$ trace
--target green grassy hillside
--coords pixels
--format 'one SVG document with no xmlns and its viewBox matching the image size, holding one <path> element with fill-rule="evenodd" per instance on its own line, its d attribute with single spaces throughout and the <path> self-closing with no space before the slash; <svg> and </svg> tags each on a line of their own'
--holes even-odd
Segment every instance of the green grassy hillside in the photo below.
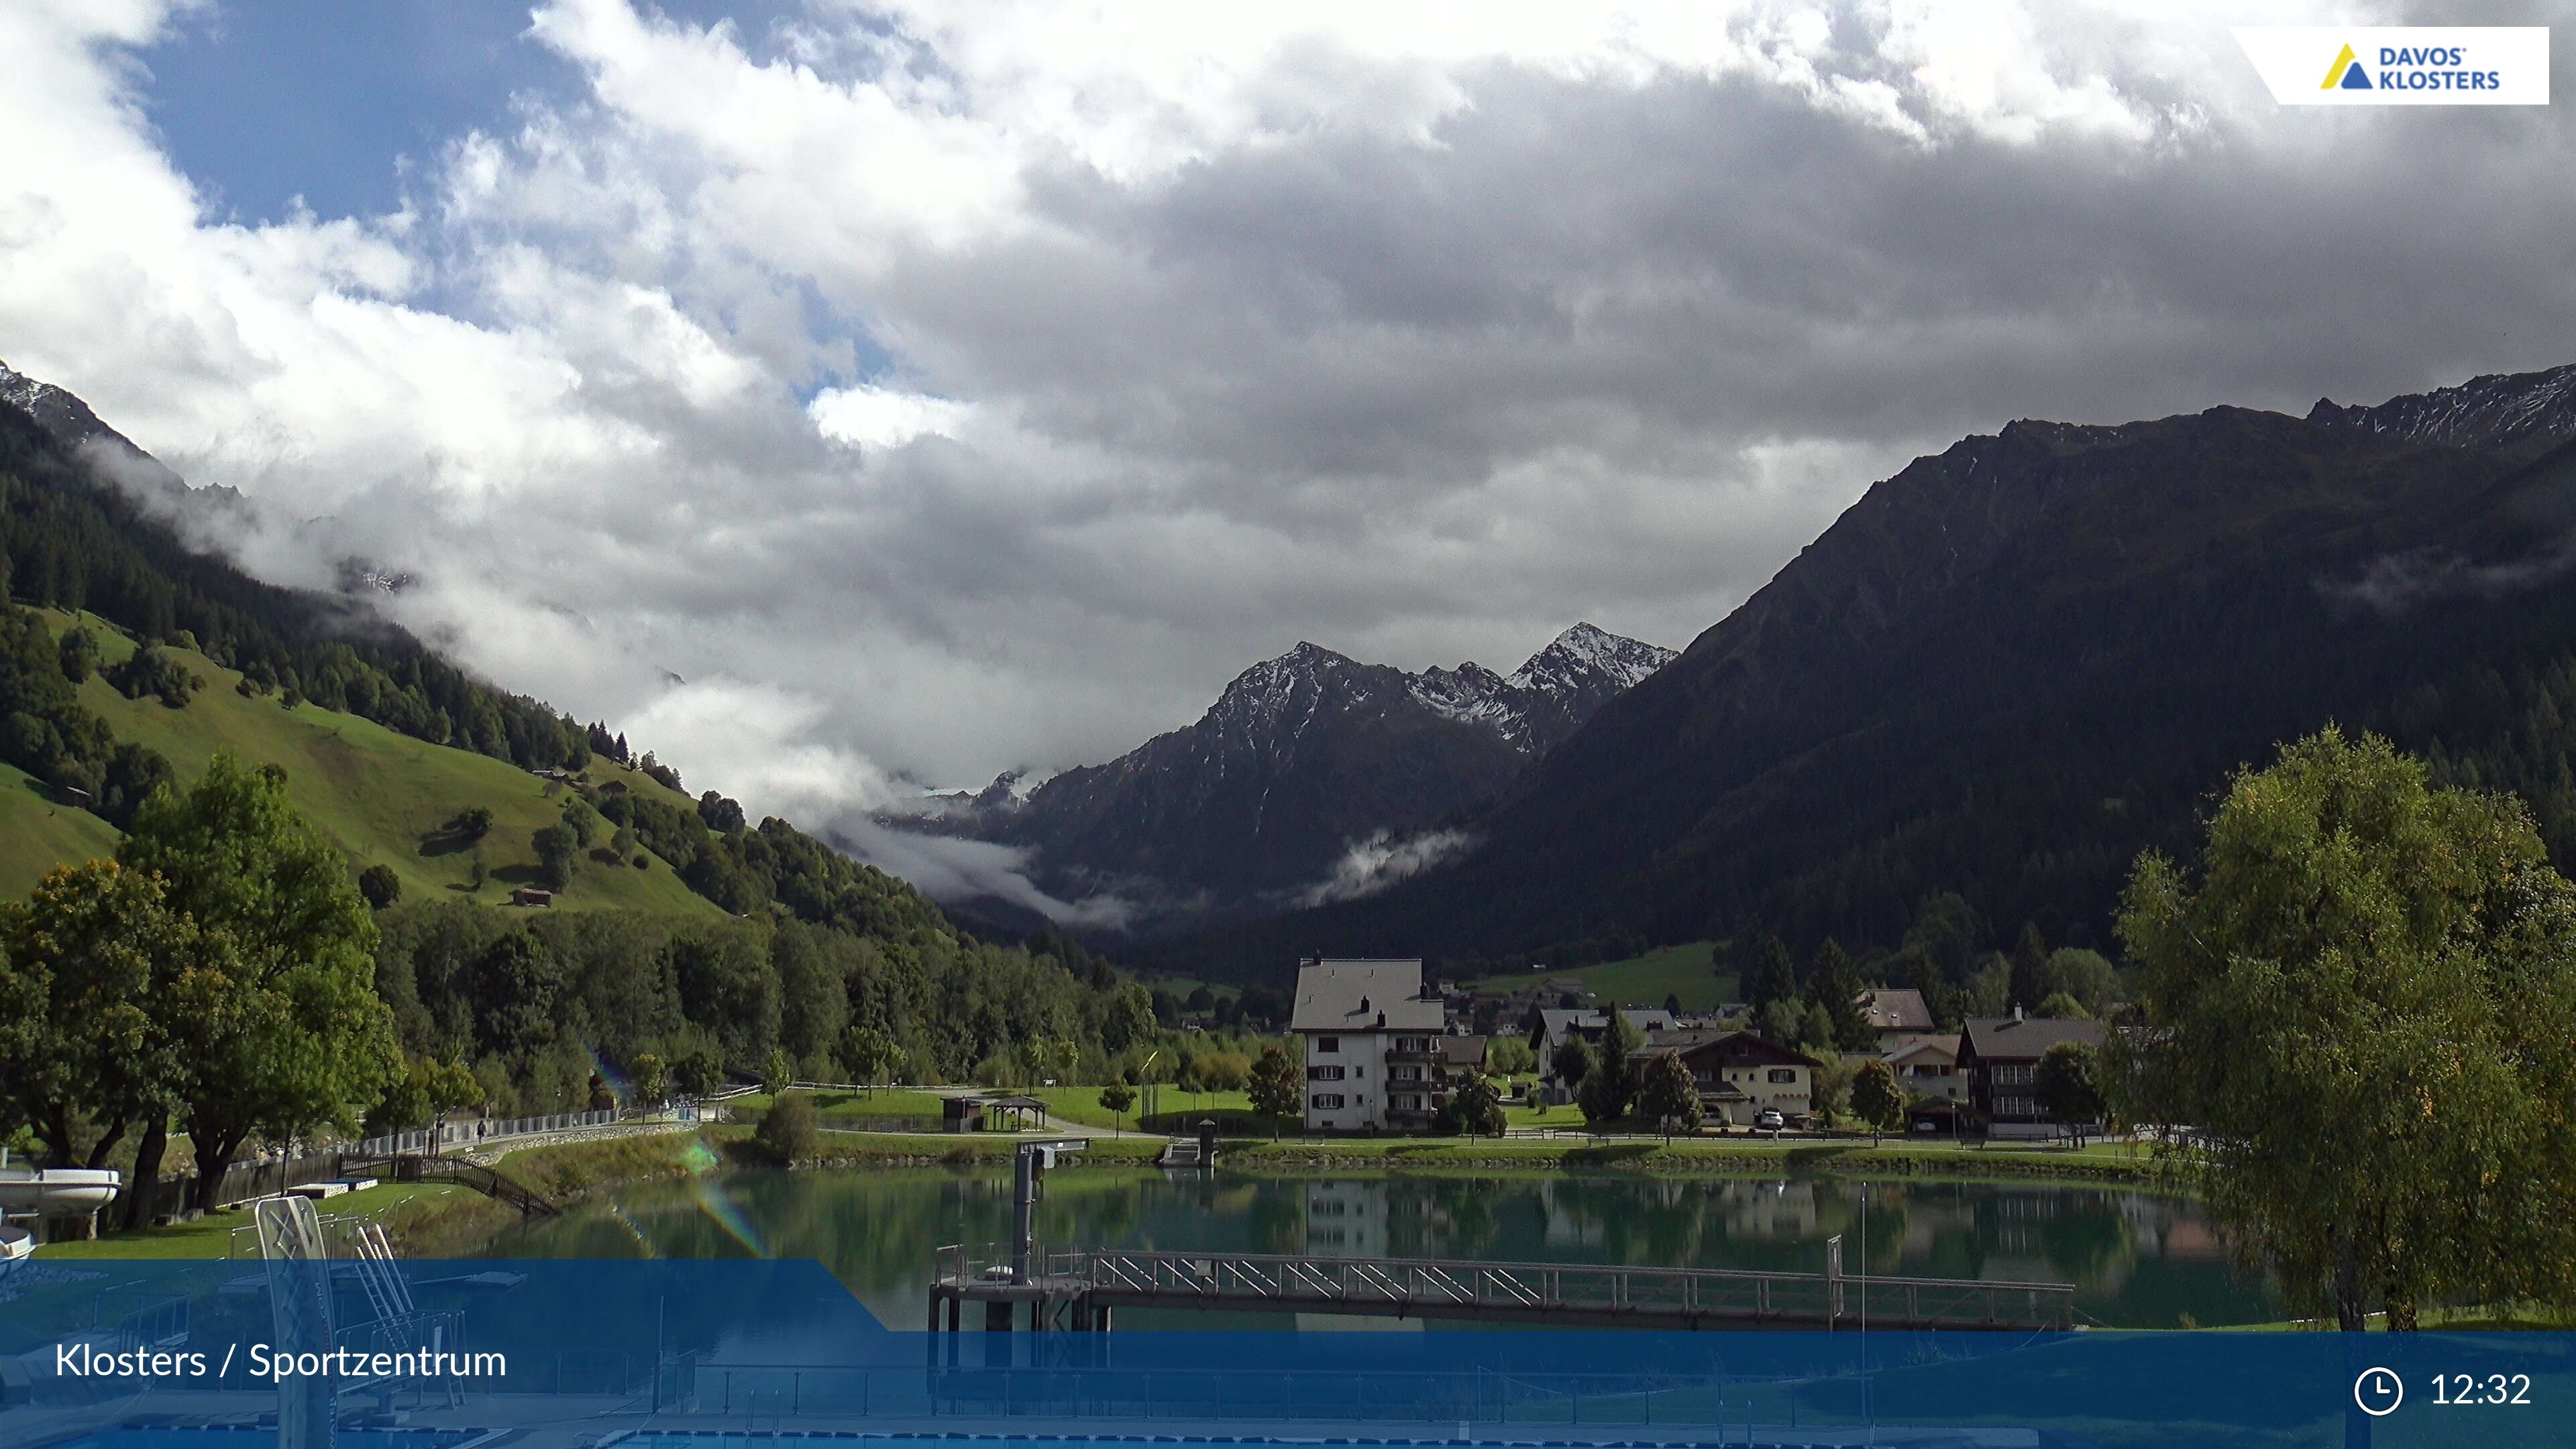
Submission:
<svg viewBox="0 0 2576 1449">
<path fill-rule="evenodd" d="M 117 738 L 149 747 L 168 758 L 183 787 L 201 776 L 217 750 L 286 770 L 289 798 L 359 867 L 381 863 L 397 872 L 406 901 L 468 896 L 497 904 L 536 876 L 533 832 L 560 819 L 567 787 L 490 757 L 416 740 L 359 717 L 304 704 L 288 710 L 276 695 L 246 697 L 235 690 L 241 676 L 192 651 L 166 648 L 208 682 L 184 708 L 172 709 L 151 696 L 129 701 L 96 675 L 79 688 L 79 701 L 104 719 Z M 8 803 L 0 806 L 0 886 L 21 891 L 52 863 L 111 853 L 116 832 L 95 817 L 51 805 L 13 769 Z M 556 897 L 557 908 L 625 909 L 717 917 L 722 911 L 684 886 L 669 862 L 653 857 L 645 869 L 608 861 L 604 849 L 584 860 L 569 889 Z M 584 775 L 596 786 L 612 781 L 674 801 L 682 798 L 639 773 L 594 756 Z M 491 809 L 494 824 L 479 843 L 445 834 L 444 823 L 477 804 Z M 111 664 L 131 654 L 135 644 L 103 619 L 85 615 L 78 619 L 100 639 L 103 659 Z M 478 892 L 470 888 L 471 863 L 480 852 L 488 880 Z M 59 635 L 74 619 L 48 610 L 46 624 Z"/>
<path fill-rule="evenodd" d="M 98 858 L 112 854 L 119 834 L 114 828 L 89 811 L 56 804 L 47 787 L 14 767 L 0 763 L 0 896 L 24 896 L 44 873 L 60 863 Z"/>
<path fill-rule="evenodd" d="M 1709 1010 L 1726 1001 L 1741 1000 L 1733 974 L 1713 975 L 1711 941 L 1700 941 L 1654 949 L 1636 957 L 1586 967 L 1528 971 L 1505 976 L 1492 976 L 1469 983 L 1471 990 L 1499 994 L 1545 979 L 1579 979 L 1594 995 L 1592 1005 L 1627 1004 L 1660 1007 L 1668 995 L 1677 996 L 1684 1010 Z"/>
</svg>

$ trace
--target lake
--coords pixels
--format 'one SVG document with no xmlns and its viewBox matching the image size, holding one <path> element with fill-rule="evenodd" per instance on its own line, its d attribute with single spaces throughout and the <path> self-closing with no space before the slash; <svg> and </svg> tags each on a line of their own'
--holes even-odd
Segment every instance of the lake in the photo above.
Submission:
<svg viewBox="0 0 2576 1449">
<path fill-rule="evenodd" d="M 2234 1268 L 2191 1198 L 2104 1186 L 1801 1178 L 1749 1181 L 1607 1173 L 1458 1175 L 1270 1174 L 1166 1175 L 1149 1169 L 1089 1168 L 1052 1175 L 1035 1216 L 1041 1244 L 1821 1271 L 1826 1237 L 1844 1235 L 1846 1271 L 1869 1274 L 2073 1283 L 2082 1320 L 2113 1327 L 2214 1326 L 2282 1317 L 2270 1285 Z M 820 1259 L 885 1324 L 908 1329 L 921 1323 L 934 1249 L 943 1244 L 1003 1244 L 1011 1232 L 1010 1169 L 1006 1167 L 726 1173 L 632 1186 L 505 1235 L 486 1250 L 494 1255 L 558 1258 L 777 1256 Z M 1286 1316 L 1139 1313 L 1120 1320 L 1132 1327 L 1289 1327 Z M 1354 1326 L 1359 1320 L 1308 1317 L 1304 1327 Z"/>
</svg>

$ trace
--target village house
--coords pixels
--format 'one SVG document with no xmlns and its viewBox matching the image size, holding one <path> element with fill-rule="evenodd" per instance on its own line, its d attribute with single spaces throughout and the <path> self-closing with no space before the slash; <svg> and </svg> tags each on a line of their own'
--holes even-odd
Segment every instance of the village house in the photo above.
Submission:
<svg viewBox="0 0 2576 1449">
<path fill-rule="evenodd" d="M 2026 1017 L 2018 1011 L 2010 1017 L 1967 1019 L 1956 1064 L 1968 1083 L 1967 1102 L 1973 1117 L 1983 1121 L 1989 1138 L 2033 1138 L 2058 1136 L 2070 1126 L 2051 1117 L 2033 1087 L 2038 1062 L 2049 1048 L 2064 1041 L 2099 1047 L 2107 1036 L 2099 1021 Z"/>
<path fill-rule="evenodd" d="M 1880 1037 L 1882 1052 L 1898 1044 L 1900 1039 L 1933 1033 L 1936 1024 L 1922 993 L 1915 989 L 1874 988 L 1860 992 L 1855 1000 L 1863 1018 Z"/>
<path fill-rule="evenodd" d="M 1442 1035 L 1431 1040 L 1428 1062 L 1393 1060 L 1389 1067 L 1389 1124 L 1404 1127 L 1429 1125 L 1468 1079 L 1483 1069 L 1490 1038 L 1473 1035 Z"/>
<path fill-rule="evenodd" d="M 1883 1053 L 1908 1101 L 1933 1100 L 1960 1103 L 1968 1098 L 1967 1080 L 1959 1068 L 1961 1037 L 1955 1034 L 1926 1034 L 1898 1039 Z"/>
<path fill-rule="evenodd" d="M 1641 1071 L 1662 1055 L 1678 1055 L 1699 1089 L 1706 1122 L 1750 1128 L 1762 1110 L 1777 1110 L 1792 1121 L 1808 1117 L 1813 1109 L 1814 1075 L 1821 1064 L 1804 1053 L 1772 1043 L 1748 1031 L 1661 1030 L 1648 1033 L 1647 1044 L 1631 1056 L 1632 1068 Z"/>
<path fill-rule="evenodd" d="M 1290 1030 L 1303 1039 L 1307 1078 L 1304 1120 L 1309 1131 L 1354 1131 L 1426 1123 L 1433 1109 L 1424 1105 L 1438 1090 L 1425 1070 L 1441 1066 L 1444 1017 L 1441 999 L 1425 990 L 1419 958 L 1310 958 L 1300 964 Z M 1394 1071 L 1408 1072 L 1399 1091 Z"/>
<path fill-rule="evenodd" d="M 1553 1054 L 1565 1041 L 1578 1038 L 1598 1045 L 1607 1027 L 1608 1017 L 1604 1011 L 1547 1008 L 1539 1010 L 1529 1038 L 1543 1080 L 1554 1081 Z M 1673 1030 L 1678 1026 L 1673 1014 L 1660 1009 L 1620 1008 L 1621 1015 L 1641 1033 Z"/>
</svg>

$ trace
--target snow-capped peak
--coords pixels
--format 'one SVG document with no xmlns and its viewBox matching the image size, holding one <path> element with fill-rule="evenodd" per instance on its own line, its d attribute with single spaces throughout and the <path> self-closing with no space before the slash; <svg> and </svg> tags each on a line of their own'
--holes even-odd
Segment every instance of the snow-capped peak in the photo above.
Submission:
<svg viewBox="0 0 2576 1449">
<path fill-rule="evenodd" d="M 1585 622 L 1569 627 L 1506 679 L 1470 661 L 1453 670 L 1435 668 L 1413 677 L 1411 691 L 1424 705 L 1445 716 L 1487 725 L 1524 752 L 1541 752 L 1569 733 L 1603 703 L 1637 684 L 1676 655 L 1674 650 L 1611 634 Z"/>
</svg>

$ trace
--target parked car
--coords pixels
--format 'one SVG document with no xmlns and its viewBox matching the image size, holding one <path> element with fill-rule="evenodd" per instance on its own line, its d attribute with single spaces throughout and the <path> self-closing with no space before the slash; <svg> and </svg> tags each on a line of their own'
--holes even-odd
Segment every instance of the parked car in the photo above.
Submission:
<svg viewBox="0 0 2576 1449">
<path fill-rule="evenodd" d="M 1783 1114 L 1775 1109 L 1764 1109 L 1758 1113 L 1754 1124 L 1758 1129 L 1776 1131 L 1786 1128 L 1787 1122 Z"/>
</svg>

